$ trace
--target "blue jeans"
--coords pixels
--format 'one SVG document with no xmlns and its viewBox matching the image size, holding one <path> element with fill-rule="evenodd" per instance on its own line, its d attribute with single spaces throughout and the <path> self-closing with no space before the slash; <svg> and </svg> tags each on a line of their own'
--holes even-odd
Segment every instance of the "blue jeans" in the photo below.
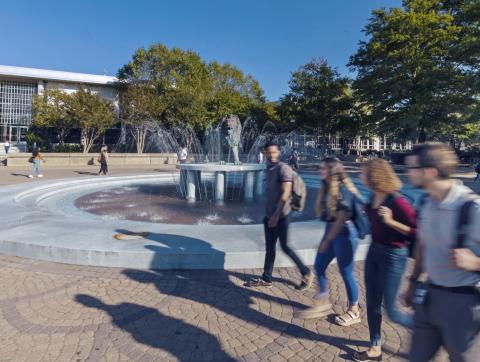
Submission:
<svg viewBox="0 0 480 362">
<path fill-rule="evenodd" d="M 264 217 L 264 228 L 266 247 L 266 251 L 264 267 L 264 271 L 262 277 L 265 281 L 270 282 L 272 281 L 272 276 L 275 258 L 276 256 L 276 244 L 278 239 L 282 250 L 296 265 L 303 277 L 304 276 L 310 273 L 309 268 L 305 265 L 294 251 L 287 245 L 288 241 L 288 236 L 289 218 L 288 215 L 279 219 L 277 226 L 273 228 L 268 228 L 268 218 Z"/>
<path fill-rule="evenodd" d="M 367 314 L 370 336 L 370 341 L 372 346 L 381 346 L 382 301 L 383 301 L 387 315 L 392 321 L 405 327 L 413 328 L 413 315 L 399 311 L 396 306 L 396 301 L 397 295 L 406 266 L 408 258 L 408 248 L 394 248 L 376 243 L 372 243 L 369 249 L 365 263 L 365 278 L 366 294 Z"/>
<path fill-rule="evenodd" d="M 480 173 L 477 173 L 476 178 L 475 176 L 474 182 L 480 182 Z"/>
<path fill-rule="evenodd" d="M 328 266 L 335 257 L 337 260 L 339 270 L 344 282 L 350 304 L 354 304 L 358 302 L 358 286 L 354 274 L 354 257 L 358 242 L 358 234 L 354 226 L 350 223 L 344 225 L 339 233 L 331 243 L 326 251 L 321 253 L 317 253 L 314 265 L 316 271 L 319 284 L 320 294 L 328 293 L 328 282 L 325 275 L 325 272 Z M 330 223 L 326 225 L 325 235 L 327 235 L 333 224 Z"/>
<path fill-rule="evenodd" d="M 33 174 L 34 176 L 38 176 L 40 173 L 40 162 L 42 161 L 38 160 L 35 160 L 34 158 L 33 162 L 33 166 L 32 164 L 33 170 Z"/>
</svg>

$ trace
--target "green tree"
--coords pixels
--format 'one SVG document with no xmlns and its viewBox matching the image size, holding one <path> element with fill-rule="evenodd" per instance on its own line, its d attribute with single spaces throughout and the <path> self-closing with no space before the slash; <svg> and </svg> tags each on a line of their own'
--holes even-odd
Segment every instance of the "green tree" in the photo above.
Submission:
<svg viewBox="0 0 480 362">
<path fill-rule="evenodd" d="M 348 129 L 353 121 L 352 114 L 353 101 L 349 86 L 349 81 L 347 78 L 340 76 L 337 70 L 330 67 L 325 60 L 317 59 L 313 60 L 299 68 L 297 71 L 293 72 L 289 83 L 290 91 L 281 99 L 280 110 L 282 118 L 289 120 L 295 120 L 295 125 L 297 126 L 315 129 L 323 138 L 324 145 L 325 147 L 326 137 L 329 133 L 336 133 Z"/>
<path fill-rule="evenodd" d="M 72 94 L 69 102 L 67 112 L 69 116 L 75 121 L 76 127 L 81 129 L 81 141 L 84 153 L 88 153 L 95 141 L 110 127 L 115 123 L 116 119 L 113 106 L 110 102 L 93 93 L 92 91 L 82 86 L 78 91 Z"/>
<path fill-rule="evenodd" d="M 462 122 L 459 116 L 475 102 L 474 94 L 465 88 L 465 72 L 452 58 L 453 45 L 459 41 L 461 33 L 461 27 L 455 23 L 452 12 L 446 11 L 441 0 L 404 0 L 403 8 L 383 9 L 375 10 L 364 31 L 369 38 L 367 42 L 360 42 L 358 51 L 351 57 L 349 65 L 359 73 L 352 87 L 363 106 L 368 107 L 368 124 L 375 125 L 378 133 L 400 137 L 410 137 L 420 142 L 439 131 L 444 125 Z"/>
<path fill-rule="evenodd" d="M 137 153 L 141 154 L 144 150 L 146 138 L 148 134 L 158 123 L 154 120 L 158 118 L 165 106 L 161 102 L 161 98 L 157 96 L 155 88 L 144 84 L 133 84 L 120 90 L 120 99 L 122 120 L 129 129 L 136 144 Z"/>
<path fill-rule="evenodd" d="M 71 98 L 68 94 L 57 89 L 47 89 L 43 94 L 34 96 L 33 101 L 34 124 L 41 127 L 53 128 L 57 134 L 59 143 L 63 146 L 66 138 L 75 125 L 73 119 L 68 114 L 68 105 Z"/>
<path fill-rule="evenodd" d="M 155 95 L 160 99 L 154 103 L 162 106 L 153 112 L 158 122 L 167 125 L 176 125 L 185 122 L 200 128 L 205 127 L 209 120 L 207 109 L 207 104 L 212 93 L 212 81 L 207 66 L 197 53 L 176 48 L 170 49 L 161 44 L 155 44 L 147 49 L 141 48 L 136 51 L 131 61 L 119 70 L 118 77 L 121 82 L 129 84 L 141 84 L 155 90 Z"/>
<path fill-rule="evenodd" d="M 245 118 L 251 115 L 252 110 L 256 107 L 265 107 L 265 101 L 263 91 L 258 82 L 250 75 L 246 75 L 238 68 L 230 64 L 221 64 L 217 62 L 211 62 L 208 66 L 210 76 L 212 77 L 213 86 L 211 98 L 208 103 L 208 109 L 213 119 L 220 119 L 230 114 L 236 114 L 241 118 Z"/>
</svg>

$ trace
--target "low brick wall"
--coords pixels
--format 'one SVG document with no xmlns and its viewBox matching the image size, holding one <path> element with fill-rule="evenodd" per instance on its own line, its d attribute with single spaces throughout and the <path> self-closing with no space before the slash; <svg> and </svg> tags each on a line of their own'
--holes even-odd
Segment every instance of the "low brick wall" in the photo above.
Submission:
<svg viewBox="0 0 480 362">
<path fill-rule="evenodd" d="M 143 154 L 121 153 L 110 153 L 108 164 L 112 166 L 121 166 L 125 167 L 142 166 L 176 165 L 177 161 L 177 154 L 173 153 L 159 153 Z M 97 160 L 99 153 L 91 153 L 87 154 L 79 153 L 41 153 L 45 161 L 42 165 L 42 168 L 55 167 L 65 167 L 63 168 L 74 167 L 99 166 Z M 32 153 L 10 153 L 7 160 L 7 167 L 25 167 L 30 165 L 29 160 Z"/>
</svg>

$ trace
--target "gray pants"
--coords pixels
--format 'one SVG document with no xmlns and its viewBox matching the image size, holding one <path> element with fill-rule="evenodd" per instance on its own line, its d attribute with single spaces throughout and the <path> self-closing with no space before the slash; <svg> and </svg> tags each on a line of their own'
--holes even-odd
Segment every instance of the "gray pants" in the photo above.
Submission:
<svg viewBox="0 0 480 362">
<path fill-rule="evenodd" d="M 425 304 L 415 307 L 415 317 L 410 356 L 410 362 L 426 362 L 431 360 L 442 345 L 448 353 L 451 361 L 456 362 L 480 362 L 480 294 L 461 294 L 439 289 L 430 288 Z"/>
</svg>

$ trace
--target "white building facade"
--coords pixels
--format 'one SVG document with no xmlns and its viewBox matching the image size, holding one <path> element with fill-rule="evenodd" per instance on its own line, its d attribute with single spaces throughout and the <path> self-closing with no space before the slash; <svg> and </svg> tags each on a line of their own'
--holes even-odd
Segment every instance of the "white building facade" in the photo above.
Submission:
<svg viewBox="0 0 480 362">
<path fill-rule="evenodd" d="M 12 146 L 25 144 L 25 138 L 27 131 L 33 120 L 32 105 L 34 95 L 41 95 L 47 89 L 52 88 L 61 90 L 68 93 L 72 93 L 78 90 L 81 85 L 86 86 L 95 93 L 110 101 L 118 108 L 118 93 L 115 87 L 117 79 L 111 76 L 68 72 L 0 65 L 0 144 L 8 141 Z M 0 147 L 0 153 L 4 148 Z"/>
</svg>

